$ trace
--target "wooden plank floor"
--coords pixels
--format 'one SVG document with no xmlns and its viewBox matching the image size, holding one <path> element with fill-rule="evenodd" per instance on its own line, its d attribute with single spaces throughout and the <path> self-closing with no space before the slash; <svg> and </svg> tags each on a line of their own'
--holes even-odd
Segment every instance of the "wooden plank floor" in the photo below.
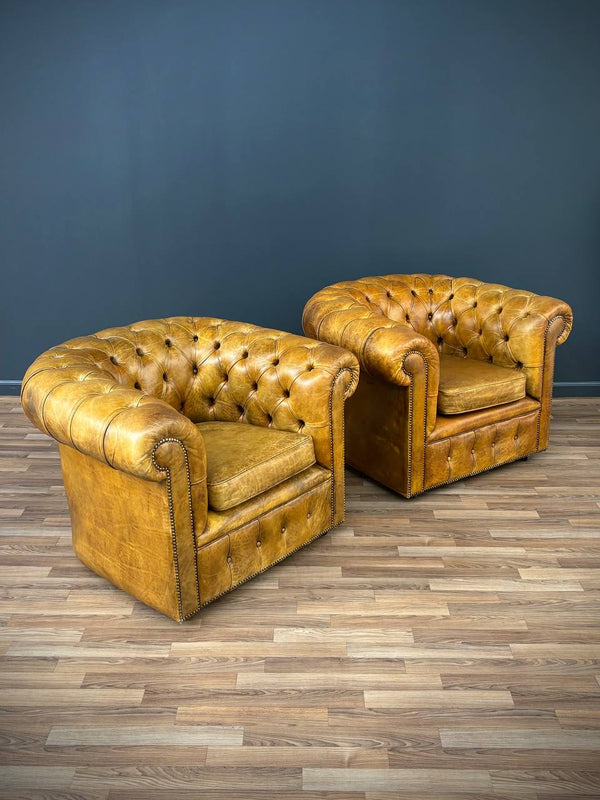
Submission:
<svg viewBox="0 0 600 800">
<path fill-rule="evenodd" d="M 143 800 L 202 798 L 305 800 L 450 800 L 480 798 L 527 800 L 587 800 L 600 797 L 600 399 L 556 400 L 550 452 L 407 501 L 350 472 L 346 524 L 205 610 L 182 627 L 143 606 L 85 569 L 74 556 L 56 446 L 27 423 L 15 398 L 1 398 L 0 403 L 0 697 L 2 738 L 0 798 Z"/>
</svg>

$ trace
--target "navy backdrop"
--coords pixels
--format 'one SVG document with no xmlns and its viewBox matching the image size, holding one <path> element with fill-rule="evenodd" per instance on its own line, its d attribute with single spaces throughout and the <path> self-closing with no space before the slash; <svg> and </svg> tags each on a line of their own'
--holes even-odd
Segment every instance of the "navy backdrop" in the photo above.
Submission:
<svg viewBox="0 0 600 800">
<path fill-rule="evenodd" d="M 597 310 L 600 299 L 600 1 L 569 0 L 2 0 L 0 7 L 0 260 L 2 283 L 0 379 L 18 379 L 38 352 L 71 336 L 150 317 L 177 314 L 224 316 L 299 331 L 303 302 L 323 284 L 367 274 L 420 271 L 472 276 L 559 296 L 574 305 L 576 328 L 558 355 L 558 381 L 600 381 Z"/>
</svg>

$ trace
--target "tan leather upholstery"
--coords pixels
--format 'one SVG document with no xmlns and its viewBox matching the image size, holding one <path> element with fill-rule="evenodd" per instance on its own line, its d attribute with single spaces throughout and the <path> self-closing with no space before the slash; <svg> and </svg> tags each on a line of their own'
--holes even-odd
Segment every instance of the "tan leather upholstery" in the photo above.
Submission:
<svg viewBox="0 0 600 800">
<path fill-rule="evenodd" d="M 59 441 L 64 480 L 72 519 L 74 549 L 85 564 L 134 596 L 179 621 L 193 615 L 203 605 L 294 551 L 344 519 L 343 406 L 358 382 L 358 362 L 349 351 L 292 334 L 214 318 L 176 317 L 109 329 L 54 347 L 35 360 L 22 381 L 22 404 L 27 415 L 43 431 Z M 247 430 L 256 425 L 254 465 L 245 488 L 240 475 L 240 460 L 230 451 L 232 425 L 243 434 L 236 437 L 240 451 L 249 452 Z M 207 449 L 211 474 L 231 479 L 225 493 L 207 483 Z M 218 427 L 219 423 L 228 453 L 218 453 Z M 289 433 L 274 443 L 278 431 Z M 201 426 L 206 426 L 207 447 Z M 237 504 L 223 509 L 234 498 Z"/>
<path fill-rule="evenodd" d="M 444 275 L 411 274 L 370 277 L 339 283 L 317 292 L 306 304 L 302 321 L 307 335 L 348 348 L 358 356 L 361 366 L 360 383 L 346 410 L 347 460 L 354 467 L 408 497 L 438 485 L 511 461 L 547 447 L 555 348 L 567 339 L 573 322 L 570 306 L 560 300 L 468 278 L 454 278 Z M 471 411 L 454 396 L 454 406 L 448 406 L 449 375 L 446 357 L 459 357 L 469 363 L 462 368 L 475 371 L 487 365 L 503 368 L 515 376 L 515 381 L 497 381 L 493 391 L 486 389 L 484 400 L 488 410 Z M 525 382 L 526 399 L 516 399 L 516 386 Z M 444 395 L 440 402 L 447 415 L 438 412 L 438 395 Z M 482 404 L 472 399 L 470 407 L 482 408 Z M 464 373 L 460 381 L 473 380 Z M 453 380 L 459 382 L 456 369 Z"/>
<path fill-rule="evenodd" d="M 202 435 L 206 451 L 208 500 L 209 507 L 218 510 L 226 510 L 243 503 L 315 464 L 315 457 L 312 439 L 308 435 L 233 422 L 204 422 L 197 425 Z"/>
<path fill-rule="evenodd" d="M 451 356 L 441 354 L 440 359 L 440 376 L 437 403 L 437 410 L 439 414 L 453 415 L 488 408 L 522 399 L 526 396 L 526 380 L 523 372 L 468 358 Z"/>
</svg>

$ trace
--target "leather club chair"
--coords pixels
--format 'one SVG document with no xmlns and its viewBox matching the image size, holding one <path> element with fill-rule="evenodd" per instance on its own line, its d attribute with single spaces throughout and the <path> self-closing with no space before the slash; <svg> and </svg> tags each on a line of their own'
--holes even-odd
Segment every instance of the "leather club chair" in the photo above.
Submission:
<svg viewBox="0 0 600 800">
<path fill-rule="evenodd" d="M 361 374 L 358 388 L 346 408 L 346 463 L 407 497 L 525 457 L 546 448 L 548 443 L 555 348 L 566 340 L 573 324 L 571 307 L 559 300 L 468 278 L 452 278 L 445 275 L 409 274 L 371 277 L 336 284 L 318 291 L 306 304 L 302 322 L 307 335 L 351 350 L 359 357 Z"/>
<path fill-rule="evenodd" d="M 84 564 L 133 596 L 176 620 L 188 619 L 201 607 L 288 556 L 344 519 L 344 402 L 357 385 L 358 363 L 349 351 L 292 334 L 220 319 L 176 317 L 113 328 L 69 341 L 42 354 L 27 371 L 22 384 L 22 402 L 26 415 L 43 431 L 58 441 L 72 524 L 74 549 Z"/>
</svg>

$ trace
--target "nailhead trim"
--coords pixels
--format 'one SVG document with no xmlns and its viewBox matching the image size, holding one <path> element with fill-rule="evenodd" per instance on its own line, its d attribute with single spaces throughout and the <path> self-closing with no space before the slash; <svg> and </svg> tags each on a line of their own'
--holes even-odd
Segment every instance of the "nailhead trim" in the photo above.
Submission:
<svg viewBox="0 0 600 800">
<path fill-rule="evenodd" d="M 215 596 L 210 600 L 201 603 L 198 610 L 208 605 L 232 591 L 236 588 L 271 568 L 273 566 L 280 563 L 290 556 L 302 549 L 317 539 L 324 535 L 338 525 L 332 523 L 329 527 L 313 536 L 308 540 L 279 558 L 239 581 L 227 589 Z"/>
<path fill-rule="evenodd" d="M 151 456 L 153 464 L 159 472 L 166 472 L 170 522 L 177 597 L 179 621 L 180 623 L 197 613 L 201 606 L 197 556 L 197 544 L 195 534 L 195 527 L 191 486 L 191 477 L 188 453 L 186 448 L 181 440 L 166 436 L 154 445 Z M 174 443 L 181 447 L 184 455 L 187 480 L 188 499 L 193 543 L 195 578 L 198 607 L 187 615 L 183 615 L 182 602 L 181 583 L 178 559 L 177 544 L 171 474 L 170 468 L 159 465 L 156 459 L 156 452 L 160 446 L 166 443 Z"/>
<path fill-rule="evenodd" d="M 426 465 L 426 450 L 425 445 L 427 437 L 428 388 L 429 382 L 429 367 L 428 362 L 424 355 L 420 352 L 415 350 L 410 350 L 405 355 L 402 362 L 402 370 L 409 378 L 409 411 L 408 415 L 409 421 L 408 463 L 407 472 L 407 499 L 416 494 L 420 494 L 424 489 L 418 492 L 413 493 L 412 488 L 412 470 L 413 448 L 413 419 L 414 403 L 413 399 L 414 389 L 414 380 L 412 375 L 405 370 L 405 361 L 408 356 L 412 354 L 420 356 L 423 360 L 425 371 L 425 394 L 424 417 L 424 429 L 423 478 L 423 486 L 425 485 Z"/>
<path fill-rule="evenodd" d="M 337 380 L 345 372 L 350 372 L 350 381 L 344 393 L 344 401 L 351 393 L 355 378 L 354 372 L 348 367 L 341 367 L 333 379 L 329 398 L 330 445 L 331 497 L 331 527 L 335 526 L 335 518 L 336 506 L 335 491 L 336 487 L 334 467 L 334 458 L 333 415 L 334 411 L 333 406 L 333 397 Z M 345 460 L 343 451 L 342 456 L 342 466 L 340 480 L 342 487 L 343 495 L 345 498 L 345 475 L 344 466 Z M 342 429 L 341 446 L 344 451 L 345 445 L 345 415 L 342 408 Z"/>
<path fill-rule="evenodd" d="M 559 314 L 550 319 L 547 324 L 544 335 L 544 355 L 540 382 L 542 396 L 543 392 L 546 364 L 546 351 L 548 334 L 551 326 L 555 320 L 562 318 L 564 322 L 563 329 L 557 337 L 557 342 L 566 330 L 567 326 L 567 321 L 563 314 Z M 541 424 L 541 411 L 545 409 L 541 409 L 538 419 L 536 442 L 536 451 L 539 451 L 539 445 Z M 552 387 L 551 385 L 548 400 L 548 413 L 550 413 L 552 397 Z"/>
<path fill-rule="evenodd" d="M 502 462 L 496 463 L 484 468 L 473 472 L 469 472 L 457 477 L 429 486 L 418 492 L 416 492 L 414 496 L 422 494 L 433 489 L 459 481 L 491 470 L 508 464 L 523 460 L 537 451 L 532 451 L 532 452 L 521 455 Z"/>
</svg>

